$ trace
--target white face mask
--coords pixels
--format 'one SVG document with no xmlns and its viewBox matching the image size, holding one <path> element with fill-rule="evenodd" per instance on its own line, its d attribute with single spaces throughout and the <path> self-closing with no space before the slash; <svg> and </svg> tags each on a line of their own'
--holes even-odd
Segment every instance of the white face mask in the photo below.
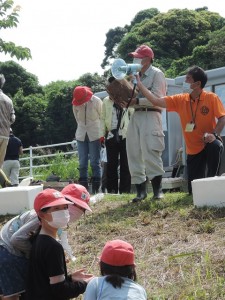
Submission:
<svg viewBox="0 0 225 300">
<path fill-rule="evenodd" d="M 84 211 L 76 206 L 74 205 L 69 205 L 69 208 L 70 222 L 73 222 L 79 219 L 81 219 L 79 218 L 83 215 Z"/>
<path fill-rule="evenodd" d="M 51 212 L 52 217 L 52 221 L 47 221 L 49 225 L 55 228 L 65 228 L 67 225 L 70 219 L 70 217 L 68 209 L 64 210 L 62 210 Z"/>
<path fill-rule="evenodd" d="M 141 64 L 142 60 L 141 58 L 134 58 L 133 60 L 133 64 Z"/>
<path fill-rule="evenodd" d="M 183 93 L 187 93 L 190 94 L 193 92 L 193 88 L 192 90 L 190 86 L 192 85 L 190 83 L 184 82 L 183 83 L 183 87 L 182 90 L 183 88 Z"/>
</svg>

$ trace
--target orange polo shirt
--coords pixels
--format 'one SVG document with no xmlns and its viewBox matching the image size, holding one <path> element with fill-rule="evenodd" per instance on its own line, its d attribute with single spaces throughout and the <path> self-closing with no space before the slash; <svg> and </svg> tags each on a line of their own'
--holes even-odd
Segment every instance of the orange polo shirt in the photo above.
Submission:
<svg viewBox="0 0 225 300">
<path fill-rule="evenodd" d="M 203 90 L 200 96 L 200 100 L 191 101 L 193 114 L 195 117 L 195 127 L 192 132 L 185 132 L 186 125 L 192 121 L 192 116 L 190 104 L 190 94 L 180 94 L 169 96 L 164 97 L 166 104 L 167 111 L 173 111 L 178 113 L 180 118 L 183 133 L 186 145 L 186 150 L 187 154 L 196 154 L 202 151 L 205 146 L 203 139 L 204 133 L 213 133 L 216 125 L 216 120 L 225 115 L 225 109 L 222 102 L 216 94 L 211 92 L 207 92 Z"/>
</svg>

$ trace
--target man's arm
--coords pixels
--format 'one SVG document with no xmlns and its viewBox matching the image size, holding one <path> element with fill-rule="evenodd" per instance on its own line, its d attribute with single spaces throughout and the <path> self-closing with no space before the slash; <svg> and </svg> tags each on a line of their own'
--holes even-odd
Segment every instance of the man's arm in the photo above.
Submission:
<svg viewBox="0 0 225 300">
<path fill-rule="evenodd" d="M 22 155 L 23 153 L 23 147 L 21 145 L 19 148 L 19 155 Z"/>
<path fill-rule="evenodd" d="M 219 135 L 223 129 L 225 125 L 225 116 L 223 116 L 219 118 L 214 131 L 216 133 Z"/>
<path fill-rule="evenodd" d="M 14 109 L 13 104 L 11 104 L 10 119 L 11 124 L 13 124 L 15 121 L 16 117 Z"/>
<path fill-rule="evenodd" d="M 137 81 L 137 85 L 142 94 L 146 97 L 147 100 L 151 102 L 154 106 L 163 107 L 161 108 L 166 108 L 166 102 L 164 97 L 158 98 L 160 97 L 157 97 L 152 93 L 144 86 L 140 80 L 140 78 L 138 74 L 136 75 Z"/>
<path fill-rule="evenodd" d="M 219 118 L 213 133 L 212 132 L 210 133 L 205 133 L 204 138 L 204 142 L 206 143 L 210 143 L 214 141 L 216 139 L 220 140 L 222 143 L 222 140 L 220 136 L 220 134 L 223 129 L 225 125 L 225 116 L 223 116 Z"/>
</svg>

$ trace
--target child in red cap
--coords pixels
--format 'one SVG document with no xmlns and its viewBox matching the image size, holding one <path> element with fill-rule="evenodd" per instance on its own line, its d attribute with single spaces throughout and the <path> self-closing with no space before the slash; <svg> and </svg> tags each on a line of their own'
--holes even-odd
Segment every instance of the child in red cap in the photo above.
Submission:
<svg viewBox="0 0 225 300">
<path fill-rule="evenodd" d="M 62 193 L 53 189 L 46 189 L 38 194 L 34 202 L 34 208 L 41 223 L 41 228 L 40 232 L 36 237 L 33 243 L 30 256 L 26 294 L 27 300 L 66 300 L 76 297 L 80 294 L 84 293 L 86 286 L 92 275 L 83 273 L 84 270 L 80 270 L 70 275 L 67 274 L 67 270 L 64 252 L 62 245 L 56 240 L 57 232 L 58 228 L 62 228 L 66 227 L 69 220 L 69 215 L 68 206 L 74 203 L 66 199 Z"/>
<path fill-rule="evenodd" d="M 21 214 L 12 218 L 1 228 L 0 235 L 0 294 L 10 300 L 19 300 L 19 296 L 25 292 L 25 280 L 30 252 L 31 246 L 31 240 L 40 232 L 40 222 L 34 209 L 23 212 L 22 214 Z M 73 201 L 74 205 L 69 205 L 69 209 L 70 219 L 69 223 L 74 222 L 81 218 L 83 214 L 87 211 L 91 212 L 91 208 L 89 207 L 90 195 L 83 185 L 75 184 L 69 184 L 61 191 L 67 200 Z M 58 231 L 59 241 L 62 245 L 68 259 L 74 260 L 73 252 L 68 242 L 66 231 L 60 228 Z"/>
<path fill-rule="evenodd" d="M 132 245 L 124 241 L 120 240 L 113 240 L 107 242 L 104 247 L 101 254 L 100 259 L 100 269 L 102 277 L 95 277 L 88 283 L 86 291 L 84 296 L 84 300 L 105 300 L 112 299 L 113 294 L 113 299 L 124 300 L 147 300 L 147 295 L 145 289 L 134 281 L 136 281 L 136 276 L 134 256 L 134 251 Z"/>
</svg>

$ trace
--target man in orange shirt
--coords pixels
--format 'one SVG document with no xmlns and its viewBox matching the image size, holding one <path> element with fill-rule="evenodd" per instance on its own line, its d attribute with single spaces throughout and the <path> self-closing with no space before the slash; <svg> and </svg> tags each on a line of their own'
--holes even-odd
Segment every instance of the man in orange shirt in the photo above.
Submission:
<svg viewBox="0 0 225 300">
<path fill-rule="evenodd" d="M 192 194 L 191 182 L 192 180 L 206 177 L 212 177 L 218 175 L 223 149 L 223 144 L 219 135 L 223 129 L 225 124 L 225 109 L 219 97 L 214 93 L 203 90 L 204 87 L 207 81 L 207 75 L 204 70 L 199 67 L 195 66 L 188 70 L 183 87 L 184 93 L 171 96 L 157 97 L 153 94 L 142 84 L 138 74 L 137 77 L 137 84 L 140 90 L 147 99 L 154 105 L 165 108 L 169 111 L 174 111 L 179 114 L 183 133 L 186 145 L 187 159 L 188 186 L 189 194 Z M 132 99 L 133 103 L 135 103 L 136 99 Z"/>
</svg>

